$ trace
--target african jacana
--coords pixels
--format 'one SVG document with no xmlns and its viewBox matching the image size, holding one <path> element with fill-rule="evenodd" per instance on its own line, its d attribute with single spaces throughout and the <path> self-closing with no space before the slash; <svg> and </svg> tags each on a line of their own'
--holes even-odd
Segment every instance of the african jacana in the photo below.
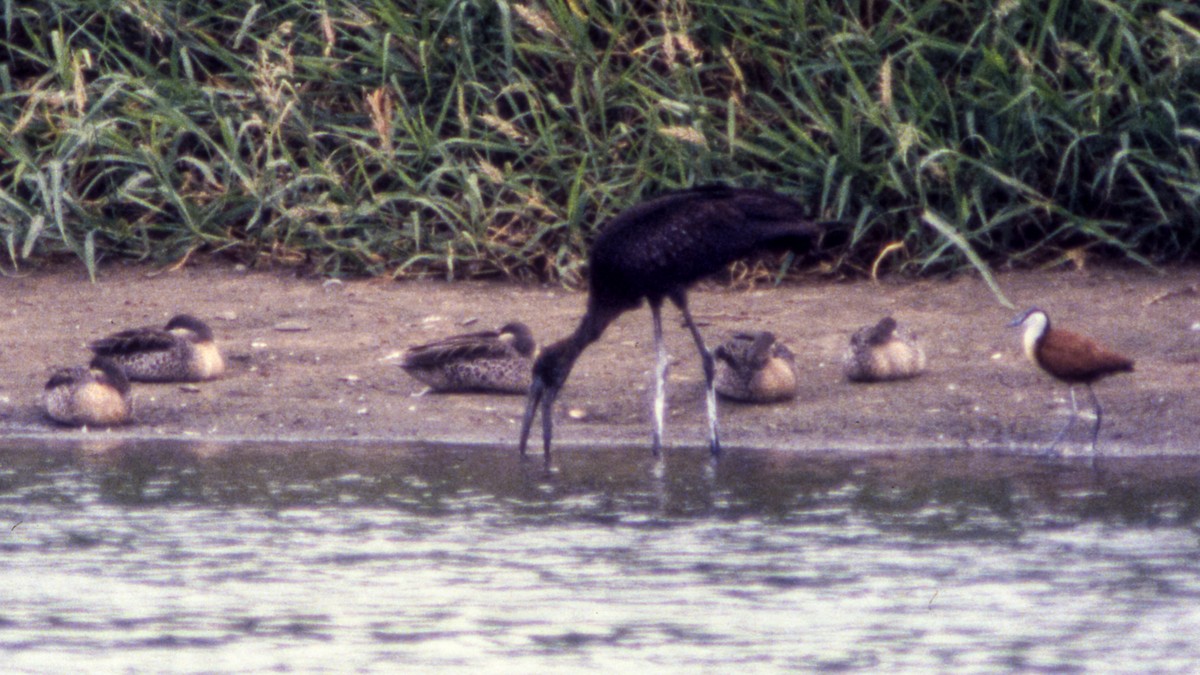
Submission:
<svg viewBox="0 0 1200 675">
<path fill-rule="evenodd" d="M 1107 376 L 1134 370 L 1134 361 L 1101 345 L 1089 338 L 1069 331 L 1053 328 L 1046 312 L 1037 308 L 1031 308 L 1011 322 L 1009 326 L 1023 326 L 1023 349 L 1028 358 L 1045 372 L 1069 385 L 1072 405 L 1072 414 L 1067 424 L 1052 442 L 1048 451 L 1052 451 L 1072 426 L 1078 413 L 1074 392 L 1074 384 L 1084 384 L 1089 392 L 1096 414 L 1096 421 L 1092 434 L 1091 449 L 1095 452 L 1098 434 L 1102 420 L 1102 408 L 1092 388 L 1093 383 Z"/>
</svg>

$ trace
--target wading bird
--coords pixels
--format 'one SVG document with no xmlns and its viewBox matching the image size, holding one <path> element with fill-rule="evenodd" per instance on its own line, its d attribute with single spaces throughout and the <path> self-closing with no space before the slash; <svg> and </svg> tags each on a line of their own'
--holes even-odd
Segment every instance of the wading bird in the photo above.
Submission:
<svg viewBox="0 0 1200 675">
<path fill-rule="evenodd" d="M 126 375 L 130 380 L 156 382 L 211 380 L 223 374 L 225 365 L 210 327 L 199 319 L 188 314 L 180 314 L 172 318 L 163 329 L 151 327 L 139 328 L 122 331 L 91 343 L 90 348 L 96 355 L 109 358 L 123 368 Z"/>
<path fill-rule="evenodd" d="M 95 356 L 89 365 L 60 369 L 53 373 L 45 386 L 43 402 L 46 415 L 55 422 L 73 426 L 105 426 L 126 423 L 131 415 L 130 383 L 121 367 L 109 359 Z"/>
<path fill-rule="evenodd" d="M 1074 391 L 1074 384 L 1085 384 L 1090 395 L 1097 416 L 1092 435 L 1091 449 L 1095 453 L 1098 434 L 1102 419 L 1102 408 L 1092 388 L 1092 383 L 1115 373 L 1131 371 L 1135 368 L 1133 360 L 1109 349 L 1084 336 L 1071 332 L 1052 328 L 1048 314 L 1037 308 L 1032 308 L 1012 321 L 1009 326 L 1023 326 L 1023 349 L 1028 358 L 1045 372 L 1069 385 L 1072 408 L 1071 416 L 1067 424 L 1057 435 L 1047 451 L 1051 451 L 1070 429 L 1078 414 Z"/>
<path fill-rule="evenodd" d="M 770 403 L 792 399 L 797 393 L 797 378 L 794 354 L 785 346 L 776 340 L 772 332 L 738 332 L 716 348 L 714 354 L 717 360 L 715 388 L 718 394 L 729 399 L 754 403 Z"/>
<path fill-rule="evenodd" d="M 730 262 L 765 248 L 807 249 L 822 227 L 804 217 L 800 203 L 768 190 L 707 186 L 669 193 L 638 204 L 618 214 L 603 229 L 592 246 L 589 258 L 589 292 L 587 309 L 572 335 L 545 348 L 535 363 L 518 447 L 524 455 L 531 426 L 540 404 L 542 416 L 544 454 L 549 458 L 552 435 L 552 406 L 581 352 L 598 338 L 615 318 L 647 301 L 652 314 L 656 361 L 655 376 L 653 452 L 659 454 L 665 408 L 665 377 L 668 362 L 662 338 L 661 306 L 668 299 L 679 309 L 701 356 L 707 389 L 706 403 L 710 446 L 714 455 L 720 453 L 714 385 L 714 361 L 687 307 L 686 289 L 692 282 L 720 270 Z"/>
<path fill-rule="evenodd" d="M 485 331 L 456 335 L 433 342 L 409 348 L 404 354 L 401 366 L 408 374 L 437 392 L 478 391 L 492 391 L 508 393 L 526 393 L 530 386 L 532 359 L 535 349 L 535 343 L 529 328 L 524 323 L 515 322 L 504 325 L 497 331 Z"/>
<path fill-rule="evenodd" d="M 925 370 L 926 356 L 915 334 L 899 326 L 894 318 L 886 316 L 875 325 L 861 328 L 851 336 L 849 345 L 843 357 L 843 369 L 847 379 L 857 382 L 871 382 L 904 379 L 917 376 Z"/>
</svg>

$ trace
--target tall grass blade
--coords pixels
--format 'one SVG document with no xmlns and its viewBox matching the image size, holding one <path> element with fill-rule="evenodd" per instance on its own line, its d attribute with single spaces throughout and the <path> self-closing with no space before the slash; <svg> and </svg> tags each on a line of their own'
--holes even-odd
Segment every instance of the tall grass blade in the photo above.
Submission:
<svg viewBox="0 0 1200 675">
<path fill-rule="evenodd" d="M 922 221 L 934 229 L 962 252 L 981 276 L 999 303 L 1006 308 L 1014 309 L 1015 305 L 1008 299 L 999 286 L 986 263 L 974 250 L 966 239 L 947 221 L 941 216 L 931 211 L 925 211 L 922 215 Z"/>
</svg>

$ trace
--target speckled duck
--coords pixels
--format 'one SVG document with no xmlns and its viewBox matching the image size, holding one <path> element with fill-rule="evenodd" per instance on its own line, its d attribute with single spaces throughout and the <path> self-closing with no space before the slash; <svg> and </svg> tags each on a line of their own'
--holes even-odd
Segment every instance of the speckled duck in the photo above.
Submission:
<svg viewBox="0 0 1200 675">
<path fill-rule="evenodd" d="M 515 322 L 504 325 L 497 331 L 485 331 L 456 335 L 438 341 L 411 347 L 404 354 L 401 366 L 410 375 L 436 392 L 488 391 L 506 393 L 526 393 L 530 387 L 532 362 L 536 345 L 529 328 L 524 323 Z"/>
<path fill-rule="evenodd" d="M 717 359 L 716 392 L 726 398 L 753 403 L 769 403 L 792 399 L 797 393 L 797 380 L 794 354 L 769 332 L 742 332 L 735 334 L 715 350 L 714 355 Z"/>
<path fill-rule="evenodd" d="M 873 382 L 905 379 L 915 377 L 925 371 L 926 356 L 915 334 L 899 326 L 893 317 L 887 315 L 875 325 L 861 328 L 852 335 L 849 346 L 844 355 L 843 362 L 845 376 L 853 382 Z"/>
<path fill-rule="evenodd" d="M 151 382 L 194 381 L 212 380 L 225 372 L 225 364 L 209 326 L 194 316 L 181 314 L 174 317 L 162 328 L 145 327 L 122 331 L 91 343 L 90 348 L 98 356 L 109 358 L 123 368 L 126 375 L 130 380 Z"/>
<path fill-rule="evenodd" d="M 129 422 L 132 410 L 129 381 L 121 367 L 108 358 L 95 357 L 88 366 L 80 366 L 60 369 L 53 373 L 45 386 L 43 400 L 45 413 L 52 420 L 61 424 L 73 426 L 109 426 Z"/>
</svg>

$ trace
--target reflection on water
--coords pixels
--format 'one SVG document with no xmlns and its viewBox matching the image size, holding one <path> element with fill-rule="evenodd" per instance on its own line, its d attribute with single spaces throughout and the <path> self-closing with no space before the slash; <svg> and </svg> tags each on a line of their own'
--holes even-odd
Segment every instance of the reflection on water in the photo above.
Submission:
<svg viewBox="0 0 1200 675">
<path fill-rule="evenodd" d="M 733 452 L 714 465 L 703 451 L 670 453 L 661 464 L 640 449 L 561 452 L 550 472 L 537 460 L 520 462 L 511 449 L 420 447 L 206 446 L 194 443 L 126 443 L 111 447 L 9 442 L 0 448 L 0 551 L 4 563 L 0 608 L 0 653 L 9 670 L 58 671 L 76 668 L 158 670 L 361 669 L 504 665 L 506 670 L 647 665 L 669 670 L 728 669 L 734 666 L 790 668 L 1184 670 L 1200 661 L 1200 527 L 1200 460 L 1192 458 L 1102 459 L 1098 464 L 979 453 L 828 454 Z"/>
</svg>

